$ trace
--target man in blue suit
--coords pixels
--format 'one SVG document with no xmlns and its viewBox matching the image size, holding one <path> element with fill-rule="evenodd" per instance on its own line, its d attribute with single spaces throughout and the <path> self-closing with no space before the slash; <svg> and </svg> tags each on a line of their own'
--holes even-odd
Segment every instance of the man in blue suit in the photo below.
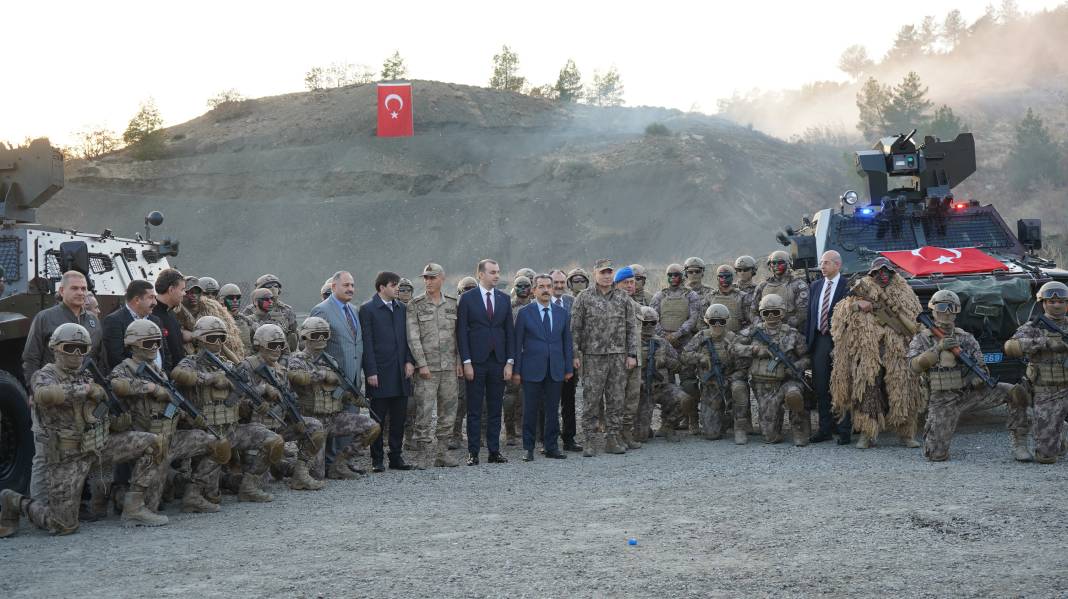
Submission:
<svg viewBox="0 0 1068 599">
<path fill-rule="evenodd" d="M 516 361 L 513 383 L 522 384 L 524 401 L 523 408 L 523 446 L 527 453 L 522 460 L 528 462 L 533 460 L 539 410 L 544 409 L 544 432 L 543 441 L 546 457 L 556 459 L 567 458 L 558 448 L 559 420 L 557 416 L 561 385 L 573 377 L 573 349 L 568 312 L 562 307 L 551 303 L 553 282 L 551 275 L 541 274 L 534 278 L 536 301 L 528 304 L 519 310 L 515 321 Z"/>
<path fill-rule="evenodd" d="M 338 271 L 330 279 L 329 293 L 323 301 L 311 309 L 310 316 L 322 318 L 330 324 L 331 332 L 325 351 L 329 355 L 339 364 L 346 378 L 358 388 L 362 385 L 361 369 L 363 353 L 363 340 L 357 310 L 350 304 L 355 294 L 355 285 L 353 276 L 348 271 Z M 351 477 L 342 469 L 349 467 L 345 464 L 339 464 L 337 468 L 333 468 L 335 458 L 340 448 L 347 447 L 351 440 L 348 436 L 329 439 L 326 445 L 325 459 L 326 471 L 338 473 L 347 478 Z M 355 406 L 350 405 L 345 409 L 355 411 Z"/>
<path fill-rule="evenodd" d="M 514 360 L 514 331 L 509 295 L 495 289 L 500 277 L 500 267 L 494 260 L 484 259 L 478 263 L 477 274 L 478 286 L 464 293 L 458 302 L 457 339 L 466 382 L 468 446 L 468 465 L 478 465 L 481 442 L 480 436 L 483 401 L 487 409 L 486 445 L 489 452 L 488 461 L 492 463 L 506 463 L 507 459 L 500 453 L 499 442 L 503 397 L 506 381 L 511 379 Z"/>
<path fill-rule="evenodd" d="M 362 364 L 367 383 L 367 393 L 371 400 L 371 408 L 382 426 L 388 418 L 389 436 L 389 469 L 394 470 L 409 470 L 413 467 L 403 461 L 402 452 L 408 398 L 411 394 L 411 377 L 414 372 L 414 360 L 407 342 L 406 306 L 396 299 L 401 276 L 392 272 L 380 272 L 375 279 L 376 294 L 359 308 L 359 316 L 363 338 L 363 351 Z M 383 472 L 383 441 L 380 435 L 371 445 L 372 468 L 373 472 Z"/>
<path fill-rule="evenodd" d="M 577 371 L 573 376 L 562 384 L 559 404 L 562 421 L 561 436 L 564 451 L 582 452 L 583 447 L 575 442 L 576 430 L 576 395 L 579 378 Z M 567 274 L 557 268 L 549 273 L 553 282 L 553 296 L 551 301 L 554 306 L 558 306 L 566 310 L 569 316 L 576 297 L 567 292 Z"/>
<path fill-rule="evenodd" d="M 849 414 L 844 414 L 841 422 L 836 425 L 831 408 L 830 379 L 831 375 L 833 342 L 830 329 L 835 305 L 848 294 L 848 285 L 840 272 L 842 260 L 838 251 L 830 250 L 821 255 L 820 268 L 824 277 L 812 283 L 810 287 L 806 336 L 809 354 L 812 358 L 813 386 L 815 391 L 819 416 L 818 432 L 810 438 L 811 444 L 830 440 L 835 429 L 838 435 L 838 445 L 850 444 L 852 423 Z"/>
</svg>

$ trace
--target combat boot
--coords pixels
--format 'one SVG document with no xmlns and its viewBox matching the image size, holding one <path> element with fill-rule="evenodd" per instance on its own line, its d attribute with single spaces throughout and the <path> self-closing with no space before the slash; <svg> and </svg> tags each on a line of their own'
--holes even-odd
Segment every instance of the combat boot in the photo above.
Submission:
<svg viewBox="0 0 1068 599">
<path fill-rule="evenodd" d="M 240 501 L 253 502 L 270 502 L 274 499 L 270 494 L 259 488 L 258 482 L 262 475 L 246 473 L 241 479 L 238 497 Z"/>
<path fill-rule="evenodd" d="M 169 519 L 164 515 L 153 512 L 146 507 L 144 503 L 144 491 L 136 487 L 131 487 L 125 494 L 121 521 L 124 527 L 147 526 L 153 527 L 166 525 Z"/>
<path fill-rule="evenodd" d="M 901 435 L 900 439 L 903 445 L 908 448 L 918 448 L 922 446 L 912 435 Z"/>
<path fill-rule="evenodd" d="M 626 454 L 626 448 L 620 443 L 617 434 L 608 434 L 606 438 L 605 449 L 605 453 L 612 454 Z"/>
<path fill-rule="evenodd" d="M 807 416 L 806 416 L 804 421 L 799 424 L 801 425 L 792 427 L 793 431 L 794 445 L 797 447 L 803 447 L 809 445 L 810 431 L 811 426 Z"/>
<path fill-rule="evenodd" d="M 333 461 L 327 469 L 326 474 L 327 478 L 337 480 L 352 480 L 360 477 L 349 467 L 348 461 L 350 456 L 350 451 L 342 451 L 337 453 Z"/>
<path fill-rule="evenodd" d="M 596 454 L 596 452 L 593 435 L 587 435 L 585 439 L 583 451 L 583 457 L 594 457 Z"/>
<path fill-rule="evenodd" d="M 434 467 L 457 467 L 460 463 L 448 453 L 443 447 L 442 443 L 439 440 L 437 453 L 434 462 Z"/>
<path fill-rule="evenodd" d="M 1022 462 L 1031 462 L 1034 458 L 1029 449 L 1030 436 L 1027 432 L 1021 431 L 1011 431 L 1012 453 L 1014 460 Z"/>
<path fill-rule="evenodd" d="M 748 435 L 745 430 L 736 429 L 734 433 L 734 438 L 735 444 L 739 445 L 743 445 L 747 444 L 748 440 Z"/>
<path fill-rule="evenodd" d="M 10 489 L 6 489 L 0 492 L 0 538 L 4 538 L 12 536 L 16 534 L 18 529 L 21 515 L 21 504 L 23 496 L 15 491 Z"/>
<path fill-rule="evenodd" d="M 661 425 L 655 435 L 662 437 L 669 442 L 678 442 L 679 440 L 676 434 L 674 425 L 666 422 Z"/>
<path fill-rule="evenodd" d="M 871 444 L 871 439 L 866 433 L 861 433 L 859 438 L 856 444 L 856 448 L 861 449 L 866 449 L 870 448 Z"/>
<path fill-rule="evenodd" d="M 108 513 L 108 497 L 106 485 L 100 482 L 94 482 L 91 486 L 90 513 L 94 519 L 103 519 L 107 517 Z"/>
<path fill-rule="evenodd" d="M 220 506 L 207 500 L 202 494 L 199 486 L 195 484 L 190 484 L 185 487 L 182 499 L 181 511 L 185 513 L 214 513 L 220 511 Z"/>
<path fill-rule="evenodd" d="M 625 429 L 622 433 L 622 440 L 625 445 L 627 450 L 631 450 L 638 449 L 642 447 L 642 443 L 635 439 L 633 435 L 630 430 Z"/>
<path fill-rule="evenodd" d="M 320 490 L 324 487 L 325 483 L 311 477 L 306 463 L 301 460 L 297 460 L 294 464 L 293 472 L 288 481 L 289 488 L 293 490 Z"/>
</svg>

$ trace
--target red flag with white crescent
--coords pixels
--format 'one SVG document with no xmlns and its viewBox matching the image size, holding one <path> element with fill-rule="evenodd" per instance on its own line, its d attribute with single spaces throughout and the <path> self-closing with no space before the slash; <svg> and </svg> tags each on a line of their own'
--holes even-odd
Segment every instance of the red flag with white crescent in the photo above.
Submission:
<svg viewBox="0 0 1068 599">
<path fill-rule="evenodd" d="M 931 246 L 925 246 L 914 250 L 879 252 L 905 271 L 917 276 L 923 276 L 937 273 L 946 274 L 960 274 L 1008 270 L 1006 266 L 1000 261 L 977 248 L 943 248 Z"/>
<path fill-rule="evenodd" d="M 413 126 L 412 91 L 410 83 L 378 84 L 378 118 L 377 137 L 400 137 L 413 136 L 414 132 Z"/>
</svg>

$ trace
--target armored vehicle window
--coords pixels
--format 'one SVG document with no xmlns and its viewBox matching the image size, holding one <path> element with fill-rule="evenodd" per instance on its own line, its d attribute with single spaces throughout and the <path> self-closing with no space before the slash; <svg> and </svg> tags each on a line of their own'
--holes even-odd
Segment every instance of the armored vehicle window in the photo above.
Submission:
<svg viewBox="0 0 1068 599">
<path fill-rule="evenodd" d="M 966 214 L 951 214 L 940 221 L 928 220 L 924 221 L 924 228 L 927 239 L 927 245 L 956 248 L 965 247 L 994 248 L 1007 248 L 1015 245 L 1009 234 L 989 212 Z"/>
<path fill-rule="evenodd" d="M 19 248 L 19 238 L 15 237 L 4 237 L 0 239 L 0 264 L 3 268 L 5 273 L 5 279 L 9 282 L 18 281 L 21 277 L 20 273 Z"/>
</svg>

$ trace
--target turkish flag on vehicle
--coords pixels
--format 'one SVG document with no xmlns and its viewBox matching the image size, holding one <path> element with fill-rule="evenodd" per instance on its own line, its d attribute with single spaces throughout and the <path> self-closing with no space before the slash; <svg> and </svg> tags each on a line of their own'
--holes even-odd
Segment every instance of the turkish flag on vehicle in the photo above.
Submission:
<svg viewBox="0 0 1068 599">
<path fill-rule="evenodd" d="M 377 137 L 396 137 L 413 136 L 412 92 L 410 83 L 378 84 L 378 116 Z"/>
<path fill-rule="evenodd" d="M 1003 263 L 977 248 L 943 248 L 931 246 L 925 246 L 914 250 L 879 252 L 884 256 L 906 271 L 914 275 L 921 276 L 937 273 L 946 274 L 960 274 L 1008 270 Z"/>
</svg>

